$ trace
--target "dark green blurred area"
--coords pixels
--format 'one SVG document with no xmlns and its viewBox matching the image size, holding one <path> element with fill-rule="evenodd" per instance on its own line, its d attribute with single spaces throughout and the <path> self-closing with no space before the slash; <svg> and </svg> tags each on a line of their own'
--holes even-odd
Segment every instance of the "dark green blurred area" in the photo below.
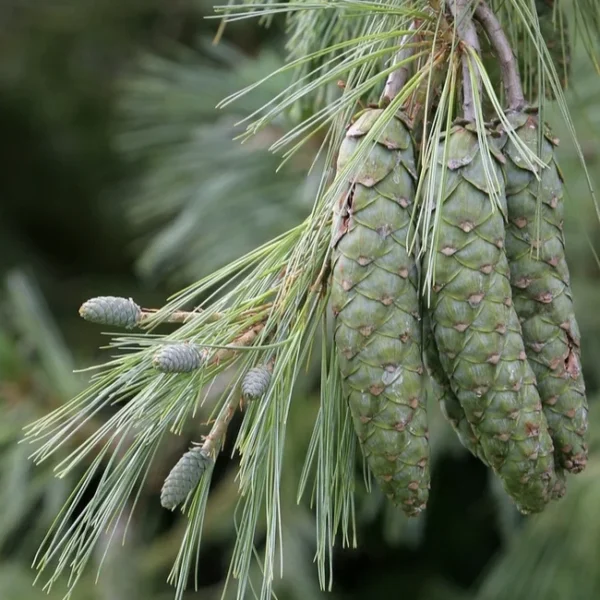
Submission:
<svg viewBox="0 0 600 600">
<path fill-rule="evenodd" d="M 279 22 L 266 31 L 250 21 L 226 28 L 221 50 L 210 46 L 219 22 L 203 18 L 210 12 L 211 0 L 46 0 L 5 0 L 0 7 L 0 268 L 3 285 L 0 330 L 0 572 L 0 600 L 30 600 L 47 597 L 40 587 L 32 588 L 31 560 L 48 527 L 76 482 L 51 478 L 51 464 L 35 468 L 27 461 L 28 448 L 18 444 L 21 426 L 59 406 L 86 384 L 86 375 L 72 375 L 72 370 L 107 358 L 96 349 L 105 342 L 98 329 L 78 319 L 77 310 L 84 299 L 97 295 L 130 295 L 146 307 L 160 306 L 172 292 L 300 221 L 310 207 L 312 182 L 303 183 L 303 161 L 275 176 L 276 161 L 260 143 L 255 152 L 240 152 L 231 141 L 234 121 L 251 110 L 243 104 L 227 113 L 214 110 L 217 100 L 275 69 L 284 55 Z M 308 503 L 296 505 L 296 489 L 317 406 L 318 376 L 310 371 L 293 407 L 283 484 L 284 579 L 279 588 L 280 599 L 414 598 L 421 600 L 595 600 L 600 597 L 600 518 L 599 419 L 595 415 L 595 399 L 600 388 L 600 269 L 593 252 L 600 250 L 598 217 L 585 176 L 558 111 L 550 107 L 546 115 L 563 141 L 560 153 L 570 195 L 565 229 L 578 317 L 583 337 L 583 360 L 592 411 L 592 459 L 586 473 L 571 481 L 568 497 L 538 517 L 522 520 L 480 464 L 460 449 L 435 407 L 431 410 L 435 463 L 431 502 L 425 518 L 409 523 L 374 492 L 369 495 L 358 485 L 358 549 L 338 549 L 332 594 L 319 591 L 314 563 L 314 522 Z M 125 548 L 118 541 L 109 548 L 98 585 L 93 581 L 108 541 L 101 538 L 92 567 L 75 597 L 88 600 L 165 600 L 174 594 L 165 582 L 179 546 L 183 517 L 162 511 L 158 499 L 163 478 L 194 436 L 192 423 L 188 439 L 173 439 L 158 459 L 136 509 Z M 236 500 L 235 463 L 219 465 L 208 506 L 197 593 L 191 586 L 186 598 L 220 598 L 235 535 L 232 515 Z M 569 102 L 594 185 L 600 189 L 600 79 L 581 52 L 575 51 Z M 277 81 L 261 93 L 277 94 Z M 50 598 L 62 598 L 60 581 Z"/>
</svg>

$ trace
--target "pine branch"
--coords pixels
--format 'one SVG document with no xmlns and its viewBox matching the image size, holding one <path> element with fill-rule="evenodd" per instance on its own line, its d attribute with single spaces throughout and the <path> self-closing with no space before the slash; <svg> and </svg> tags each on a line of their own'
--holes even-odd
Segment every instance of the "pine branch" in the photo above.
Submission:
<svg viewBox="0 0 600 600">
<path fill-rule="evenodd" d="M 162 309 L 142 309 L 140 322 L 140 326 L 146 322 L 150 325 L 154 325 L 158 323 L 163 323 L 184 324 L 196 319 L 202 318 L 206 312 L 203 308 L 196 308 L 191 311 L 185 311 L 177 310 L 169 314 L 164 315 Z M 239 318 L 242 320 L 248 317 L 255 316 L 271 308 L 272 303 L 266 303 L 258 309 L 253 309 L 240 313 Z M 202 322 L 215 322 L 228 316 L 226 312 L 211 312 Z M 247 345 L 242 342 L 238 345 Z"/>
<path fill-rule="evenodd" d="M 471 18 L 472 8 L 472 4 L 470 0 L 447 0 L 449 9 L 455 20 L 456 30 L 462 46 L 467 45 L 479 55 L 480 53 L 480 47 L 477 33 Z M 471 67 L 468 52 L 463 47 L 462 52 L 463 92 L 464 96 L 463 101 L 463 111 L 465 120 L 473 123 L 476 119 L 476 108 L 480 102 L 475 97 L 476 92 L 479 99 L 481 96 L 481 79 L 478 75 L 476 79 L 478 87 L 477 91 L 474 90 L 471 78 Z"/>
<path fill-rule="evenodd" d="M 410 46 L 410 42 L 413 38 L 415 34 L 409 33 L 402 37 L 401 45 L 401 49 L 396 55 L 393 62 L 399 67 L 388 76 L 381 99 L 381 103 L 385 105 L 389 104 L 397 95 L 404 86 L 409 76 L 409 71 L 410 65 L 406 63 L 414 51 L 414 47 Z M 416 22 L 413 22 L 408 29 L 412 32 L 417 30 Z"/>
<path fill-rule="evenodd" d="M 497 54 L 500 63 L 503 80 L 503 84 L 506 92 L 510 110 L 518 111 L 525 106 L 525 100 L 522 87 L 517 63 L 509 41 L 498 19 L 490 7 L 482 0 L 477 5 L 475 12 L 475 17 L 483 26 Z"/>
<path fill-rule="evenodd" d="M 220 450 L 219 446 L 224 438 L 229 424 L 235 413 L 238 402 L 237 398 L 232 396 L 228 403 L 224 406 L 221 414 L 215 421 L 209 433 L 205 438 L 202 447 L 203 452 L 208 456 L 215 456 Z"/>
<path fill-rule="evenodd" d="M 265 322 L 260 322 L 242 334 L 234 340 L 232 346 L 238 346 L 243 347 L 252 345 L 263 330 L 265 326 Z M 236 353 L 236 350 L 232 348 L 221 348 L 212 359 L 211 362 L 218 364 L 234 357 Z"/>
<path fill-rule="evenodd" d="M 181 324 L 186 323 L 195 318 L 199 317 L 203 311 L 200 309 L 192 311 L 176 311 L 167 316 L 168 317 L 162 319 L 162 322 L 168 323 Z M 146 321 L 154 319 L 159 311 L 159 309 L 142 309 L 141 316 L 139 323 L 141 325 Z M 214 313 L 210 315 L 209 321 L 217 320 L 223 317 L 224 313 Z"/>
</svg>

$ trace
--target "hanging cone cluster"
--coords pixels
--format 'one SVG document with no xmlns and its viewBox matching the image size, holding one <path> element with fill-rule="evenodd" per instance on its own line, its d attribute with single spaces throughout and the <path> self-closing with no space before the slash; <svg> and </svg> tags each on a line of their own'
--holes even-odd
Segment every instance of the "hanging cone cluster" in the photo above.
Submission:
<svg viewBox="0 0 600 600">
<path fill-rule="evenodd" d="M 547 130 L 541 136 L 536 111 L 508 115 L 518 139 L 540 158 L 547 167 L 542 169 L 538 178 L 532 167 L 524 162 L 513 141 L 507 137 L 505 146 L 508 213 L 506 247 L 511 266 L 511 279 L 515 307 L 521 321 L 529 361 L 534 371 L 549 429 L 554 442 L 557 463 L 567 471 L 578 473 L 585 467 L 587 459 L 587 446 L 586 439 L 588 411 L 580 359 L 580 334 L 575 318 L 568 269 L 565 256 L 563 228 L 563 182 L 555 157 L 556 141 Z"/>
<path fill-rule="evenodd" d="M 522 513 L 540 512 L 550 501 L 566 494 L 566 473 L 579 473 L 587 463 L 587 408 L 580 356 L 580 337 L 575 318 L 564 251 L 563 220 L 563 181 L 555 160 L 555 141 L 546 130 L 541 131 L 535 111 L 525 110 L 525 96 L 517 64 L 526 52 L 514 52 L 491 6 L 479 1 L 472 13 L 481 26 L 477 31 L 465 0 L 447 4 L 453 16 L 466 11 L 456 30 L 464 43 L 461 60 L 464 119 L 457 119 L 424 151 L 420 174 L 415 171 L 416 150 L 401 112 L 383 127 L 380 110 L 366 110 L 349 129 L 339 152 L 338 173 L 353 159 L 356 172 L 334 214 L 332 304 L 336 320 L 335 335 L 344 387 L 367 464 L 386 493 L 412 515 L 423 509 L 427 498 L 427 426 L 423 395 L 430 394 L 466 449 L 494 471 Z M 501 80 L 510 108 L 496 126 L 485 119 L 499 110 L 497 99 L 482 100 L 477 87 L 478 68 L 469 53 L 479 53 L 478 31 L 485 33 L 489 82 Z M 553 43 L 549 30 L 565 26 L 552 1 L 537 2 L 540 25 L 548 39 L 554 64 L 566 66 L 568 38 L 560 34 L 561 43 Z M 374 143 L 359 167 L 355 150 L 377 125 Z M 416 259 L 408 252 L 407 241 L 419 237 L 425 246 Z M 531 69 L 525 73 L 531 97 L 541 75 Z M 413 232 L 412 209 L 416 201 L 419 208 Z M 440 107 L 434 98 L 429 109 L 433 115 Z M 417 284 L 418 265 L 424 277 Z M 512 39 L 519 45 L 519 29 Z M 420 377 L 425 366 L 427 382 Z M 416 181 L 421 195 L 415 197 Z"/>
<path fill-rule="evenodd" d="M 359 173 L 355 173 L 340 204 L 334 236 L 335 250 L 331 299 L 336 320 L 335 341 L 338 350 L 344 390 L 349 402 L 356 431 L 369 467 L 386 495 L 409 515 L 417 515 L 425 508 L 429 489 L 429 446 L 424 391 L 424 370 L 421 352 L 421 329 L 416 261 L 407 250 L 407 237 L 415 195 L 415 154 L 409 128 L 400 116 L 394 116 L 372 145 Z M 358 147 L 380 118 L 382 110 L 375 109 L 364 112 L 348 130 L 339 153 L 338 171 L 342 170 Z"/>
</svg>

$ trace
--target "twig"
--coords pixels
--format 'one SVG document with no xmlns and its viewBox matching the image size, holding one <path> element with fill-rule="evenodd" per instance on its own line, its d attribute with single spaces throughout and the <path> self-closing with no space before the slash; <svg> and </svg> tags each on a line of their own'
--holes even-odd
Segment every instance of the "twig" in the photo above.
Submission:
<svg viewBox="0 0 600 600">
<path fill-rule="evenodd" d="M 413 37 L 412 32 L 403 36 L 401 40 L 401 48 L 394 58 L 393 64 L 400 64 L 398 68 L 389 74 L 381 98 L 381 104 L 388 105 L 397 95 L 407 82 L 409 74 L 409 64 L 401 64 L 410 58 L 414 51 L 413 47 L 408 45 Z M 414 21 L 409 27 L 409 31 L 416 31 L 416 25 Z"/>
<path fill-rule="evenodd" d="M 470 46 L 474 51 L 480 54 L 480 48 L 479 41 L 476 30 L 471 18 L 471 4 L 470 0 L 447 0 L 448 7 L 455 20 L 457 33 L 462 45 Z M 476 115 L 476 110 L 475 91 L 472 84 L 468 54 L 463 47 L 462 53 L 463 89 L 463 111 L 465 120 L 470 122 L 475 121 Z M 481 79 L 477 73 L 477 93 L 480 99 L 482 92 L 482 86 Z"/>
<path fill-rule="evenodd" d="M 198 316 L 205 311 L 198 310 L 194 311 L 176 311 L 166 317 L 164 322 L 171 323 L 185 323 Z M 157 309 L 143 309 L 139 323 L 141 323 L 155 316 L 160 311 Z M 210 319 L 211 321 L 216 320 L 222 317 L 224 313 L 213 313 Z"/>
<path fill-rule="evenodd" d="M 194 318 L 199 316 L 205 311 L 202 309 L 196 309 L 192 311 L 176 311 L 167 316 L 164 320 L 164 322 L 171 323 L 185 323 Z M 139 324 L 154 317 L 159 313 L 159 309 L 143 309 L 141 315 L 139 322 Z M 267 303 L 256 309 L 250 309 L 242 312 L 239 316 L 246 317 L 268 309 L 272 306 L 272 303 Z M 220 312 L 215 312 L 210 315 L 209 322 L 214 322 L 226 316 L 226 313 Z"/>
<path fill-rule="evenodd" d="M 202 450 L 205 455 L 210 456 L 216 455 L 220 450 L 218 447 L 225 435 L 229 424 L 235 414 L 238 403 L 237 395 L 231 394 L 227 403 L 224 408 L 214 422 L 209 434 L 206 436 L 202 445 Z"/>
<path fill-rule="evenodd" d="M 501 69 L 503 82 L 507 97 L 509 110 L 519 111 L 526 105 L 520 78 L 517 62 L 511 48 L 510 43 L 499 21 L 491 8 L 484 1 L 480 1 L 475 11 L 475 18 L 480 22 L 487 34 L 497 54 Z"/>
<path fill-rule="evenodd" d="M 209 433 L 205 438 L 202 447 L 202 451 L 208 456 L 218 453 L 219 449 L 218 447 L 225 435 L 229 424 L 235 414 L 239 401 L 238 397 L 234 394 L 231 394 L 229 399 L 215 420 Z M 234 344 L 238 346 L 248 346 L 252 344 L 264 327 L 264 323 L 262 322 L 257 324 L 239 336 L 234 340 Z M 232 357 L 236 351 L 229 349 L 224 349 L 217 352 L 210 363 L 217 363 Z"/>
<path fill-rule="evenodd" d="M 256 324 L 235 339 L 232 345 L 239 346 L 249 346 L 253 343 L 265 326 L 264 321 Z M 210 363 L 218 363 L 228 359 L 234 356 L 236 352 L 234 349 L 228 348 L 224 348 L 216 352 Z"/>
</svg>

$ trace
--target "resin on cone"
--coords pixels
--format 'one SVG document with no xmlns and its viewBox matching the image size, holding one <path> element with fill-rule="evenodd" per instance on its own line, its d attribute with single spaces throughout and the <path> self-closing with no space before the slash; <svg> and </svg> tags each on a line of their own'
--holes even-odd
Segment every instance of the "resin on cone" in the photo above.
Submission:
<svg viewBox="0 0 600 600">
<path fill-rule="evenodd" d="M 568 269 L 565 256 L 563 225 L 564 208 L 563 199 L 564 192 L 562 178 L 555 159 L 555 141 L 546 131 L 540 141 L 537 113 L 514 113 L 508 116 L 518 138 L 547 165 L 536 178 L 531 165 L 527 165 L 514 143 L 509 139 L 505 145 L 508 215 L 509 219 L 506 235 L 506 249 L 509 258 L 515 308 L 520 319 L 529 361 L 535 373 L 544 411 L 555 447 L 557 463 L 570 472 L 577 473 L 584 469 L 587 461 L 586 435 L 588 423 L 588 409 L 580 358 L 580 334 L 575 317 Z"/>
<path fill-rule="evenodd" d="M 339 205 L 333 237 L 335 246 L 333 263 L 332 306 L 336 319 L 335 340 L 339 356 L 344 390 L 349 402 L 356 431 L 369 467 L 385 494 L 411 516 L 416 516 L 425 508 L 429 491 L 429 450 L 422 352 L 417 270 L 415 260 L 407 251 L 407 238 L 414 204 L 416 172 L 413 142 L 408 126 L 400 116 L 395 116 L 377 138 L 358 172 L 354 174 Z M 339 153 L 338 172 L 342 170 L 358 146 L 379 120 L 383 111 L 374 109 L 363 113 L 349 129 Z"/>
<path fill-rule="evenodd" d="M 506 203 L 503 175 L 497 162 L 503 160 L 490 139 L 490 148 L 495 157 L 484 155 L 476 128 L 471 125 L 458 125 L 439 143 L 436 161 L 434 190 L 441 190 L 441 198 L 433 211 L 429 244 L 433 255 L 433 280 L 430 311 L 434 335 L 443 368 L 473 430 L 480 441 L 486 460 L 500 477 L 506 490 L 522 512 L 540 512 L 551 497 L 556 478 L 554 469 L 553 446 L 535 383 L 535 376 L 527 360 L 519 321 L 513 306 L 508 263 L 504 247 Z"/>
</svg>

